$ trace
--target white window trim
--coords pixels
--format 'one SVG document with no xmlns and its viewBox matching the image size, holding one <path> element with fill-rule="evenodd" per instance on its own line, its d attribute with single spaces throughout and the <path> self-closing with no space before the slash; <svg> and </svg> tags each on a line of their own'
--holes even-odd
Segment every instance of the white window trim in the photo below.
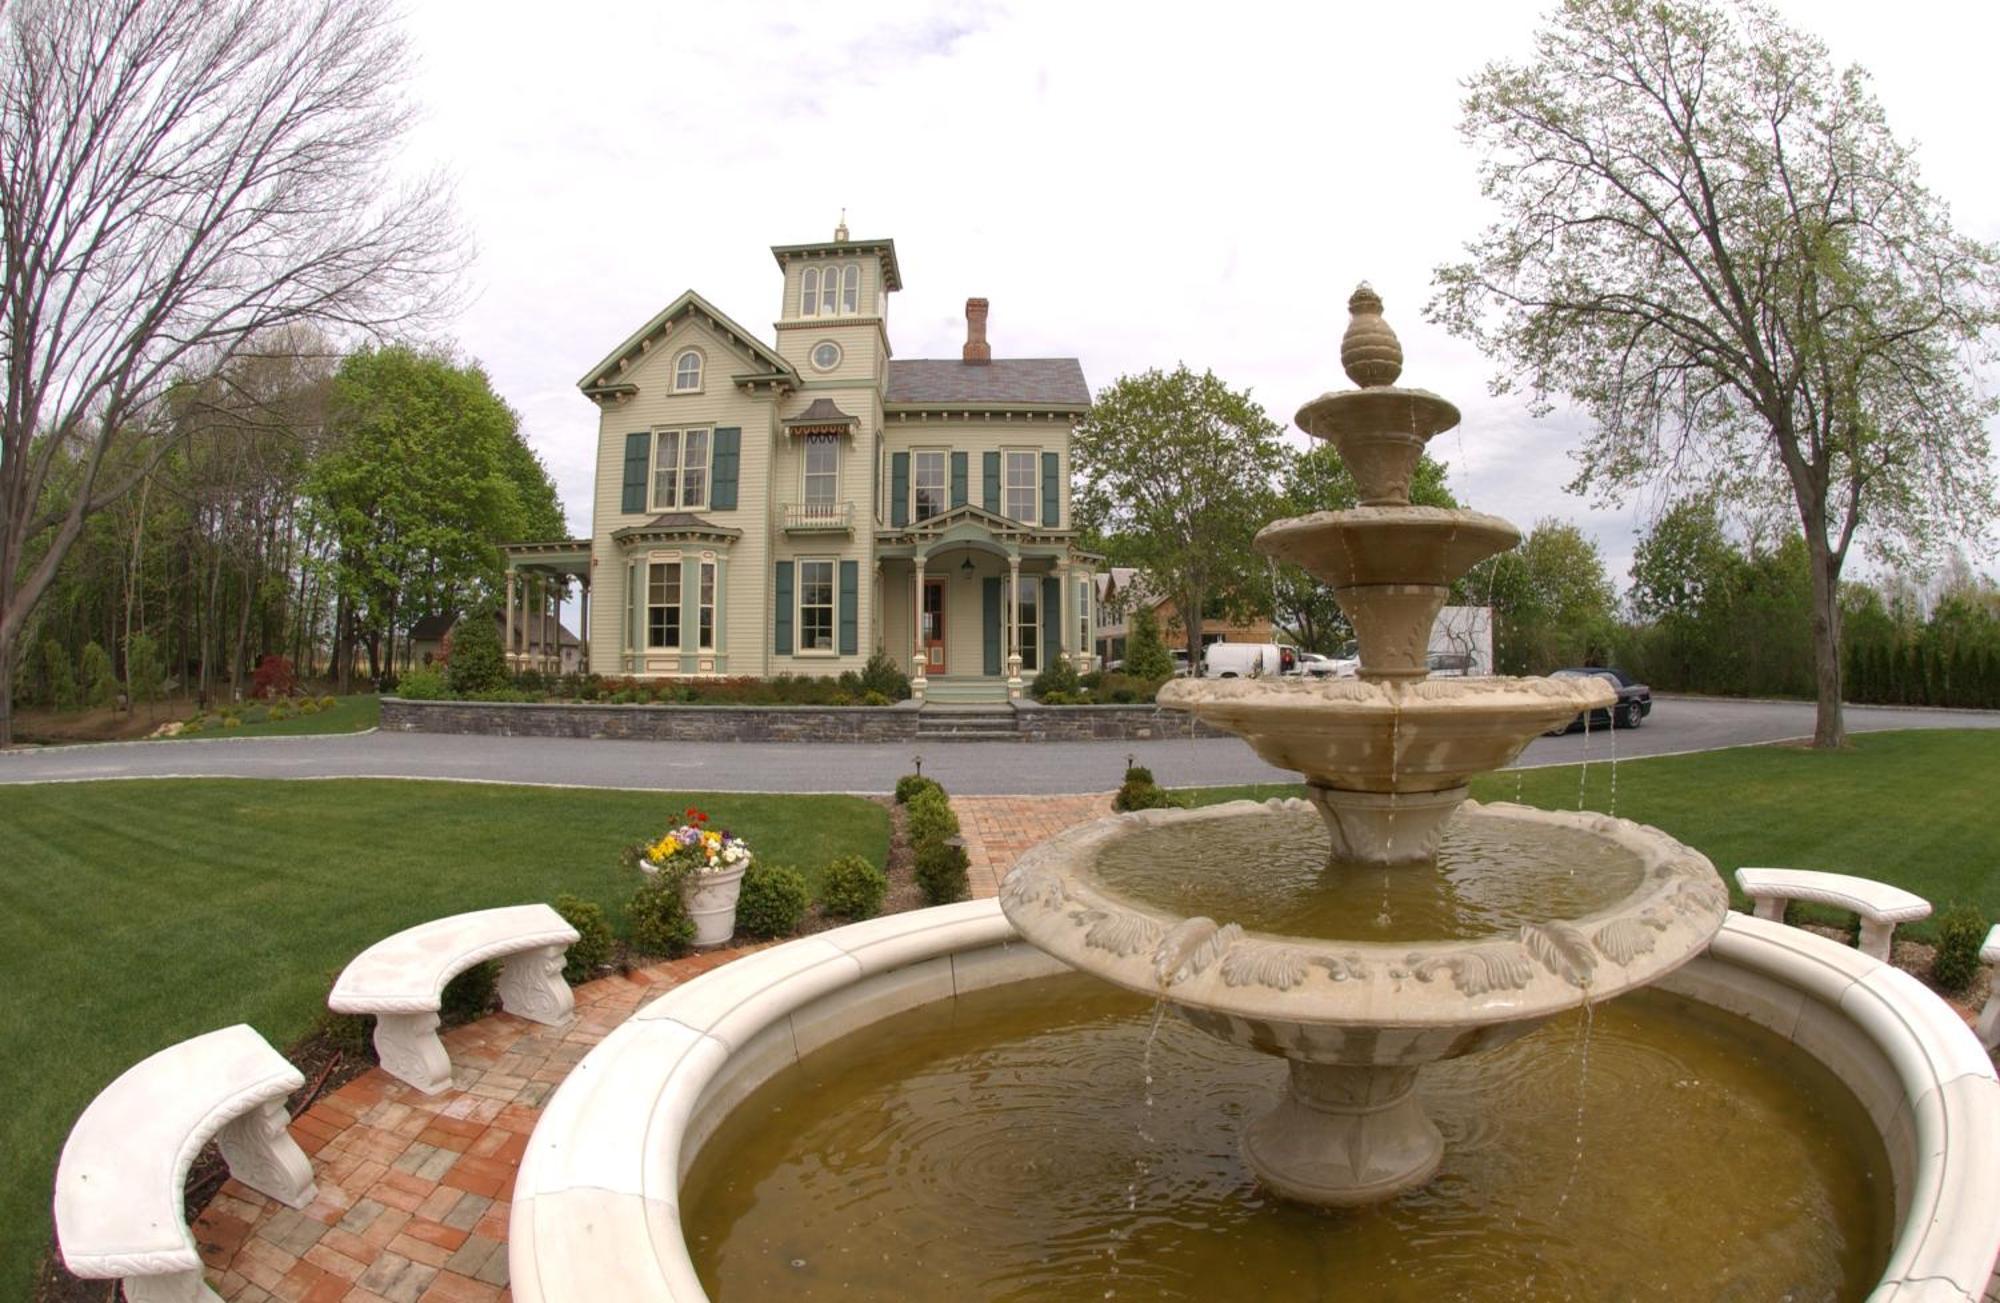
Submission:
<svg viewBox="0 0 2000 1303">
<path fill-rule="evenodd" d="M 809 364 L 816 372 L 829 373 L 838 369 L 844 361 L 844 350 L 837 341 L 822 339 L 814 342 L 808 353 Z M 825 347 L 832 347 L 835 353 L 834 360 L 829 364 L 822 367 L 817 358 L 819 350 Z"/>
<path fill-rule="evenodd" d="M 716 651 L 720 632 L 716 616 L 720 591 L 720 575 L 718 563 L 715 559 L 702 559 L 697 562 L 697 626 L 696 633 L 697 653 L 712 654 Z M 701 636 L 700 621 L 705 614 L 708 634 L 705 640 Z M 700 586 L 707 588 L 707 600 L 702 600 Z"/>
<path fill-rule="evenodd" d="M 802 556 L 795 559 L 796 573 L 794 621 L 794 655 L 809 658 L 838 658 L 839 626 L 839 558 L 835 556 Z M 829 622 L 829 647 L 808 649 L 805 645 L 805 636 L 806 584 L 804 570 L 807 565 L 825 563 L 830 570 L 829 585 L 831 618 Z"/>
<path fill-rule="evenodd" d="M 861 270 L 858 263 L 849 263 L 844 266 L 842 274 L 842 287 L 838 306 L 840 315 L 855 316 L 860 314 L 860 294 Z"/>
<path fill-rule="evenodd" d="M 1015 447 L 1002 449 L 1001 484 L 1001 515 L 1026 525 L 1039 526 L 1046 523 L 1040 520 L 1041 504 L 1041 486 L 1040 455 L 1045 449 Z M 1028 456 L 1030 468 L 1029 491 L 1030 512 L 1023 516 L 1016 516 L 1010 511 L 1012 486 L 1011 467 L 1015 456 Z"/>
<path fill-rule="evenodd" d="M 642 654 L 669 653 L 679 654 L 684 649 L 686 629 L 680 627 L 684 622 L 685 592 L 676 592 L 677 600 L 660 608 L 683 613 L 676 616 L 677 641 L 671 644 L 652 644 L 652 579 L 655 568 L 668 567 L 674 575 L 677 589 L 684 578 L 681 557 L 677 554 L 653 554 L 648 557 L 643 572 L 645 583 L 643 606 L 645 612 Z"/>
<path fill-rule="evenodd" d="M 909 490 L 910 494 L 909 513 L 912 524 L 946 514 L 950 511 L 951 448 L 942 446 L 914 447 L 910 450 L 911 462 Z M 919 455 L 936 454 L 942 458 L 943 474 L 939 485 L 940 509 L 932 516 L 924 516 L 918 508 L 918 481 L 917 468 Z"/>
<path fill-rule="evenodd" d="M 700 349 L 691 347 L 682 350 L 675 355 L 673 362 L 671 392 L 675 394 L 698 394 L 704 391 L 706 372 L 706 361 L 704 352 Z M 681 381 L 681 365 L 688 357 L 693 357 L 696 361 L 695 383 L 691 386 L 682 386 Z"/>
<path fill-rule="evenodd" d="M 648 487 L 650 513 L 706 510 L 713 495 L 714 425 L 697 424 L 685 427 L 655 427 L 649 452 Z M 680 502 L 685 486 L 687 435 L 691 433 L 706 433 L 703 487 L 703 503 L 686 506 Z M 671 501 L 661 501 L 657 496 L 659 477 L 658 451 L 660 436 L 669 434 L 677 436 L 676 460 L 672 481 L 673 493 Z"/>
<path fill-rule="evenodd" d="M 818 304 L 820 293 L 821 269 L 817 266 L 808 266 L 802 271 L 800 283 L 800 305 L 799 316 L 804 317 L 818 316 Z"/>
<path fill-rule="evenodd" d="M 1018 594 L 1007 592 L 1015 618 L 1017 649 L 1022 659 L 1022 670 L 1038 670 L 1045 668 L 1041 664 L 1041 646 L 1044 624 L 1047 614 L 1043 608 L 1042 576 L 1022 573 L 1019 580 L 1021 590 Z M 1035 613 L 1034 622 L 1031 627 L 1025 616 L 1030 609 Z"/>
</svg>

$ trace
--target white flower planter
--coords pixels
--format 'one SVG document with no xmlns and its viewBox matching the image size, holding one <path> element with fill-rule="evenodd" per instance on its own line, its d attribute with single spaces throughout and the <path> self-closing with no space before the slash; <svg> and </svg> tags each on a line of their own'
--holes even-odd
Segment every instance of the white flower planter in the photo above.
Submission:
<svg viewBox="0 0 2000 1303">
<path fill-rule="evenodd" d="M 695 928 L 693 944 L 696 948 L 710 948 L 726 944 L 734 933 L 736 908 L 742 879 L 750 861 L 746 859 L 732 867 L 688 874 L 681 883 L 682 900 Z"/>
</svg>

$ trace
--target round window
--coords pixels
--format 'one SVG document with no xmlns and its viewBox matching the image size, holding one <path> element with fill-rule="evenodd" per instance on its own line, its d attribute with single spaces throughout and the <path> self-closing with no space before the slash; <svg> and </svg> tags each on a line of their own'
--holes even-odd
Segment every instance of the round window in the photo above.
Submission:
<svg viewBox="0 0 2000 1303">
<path fill-rule="evenodd" d="M 841 362 L 842 352 L 838 345 L 830 341 L 822 341 L 813 348 L 811 355 L 812 364 L 817 370 L 828 371 L 833 369 Z"/>
</svg>

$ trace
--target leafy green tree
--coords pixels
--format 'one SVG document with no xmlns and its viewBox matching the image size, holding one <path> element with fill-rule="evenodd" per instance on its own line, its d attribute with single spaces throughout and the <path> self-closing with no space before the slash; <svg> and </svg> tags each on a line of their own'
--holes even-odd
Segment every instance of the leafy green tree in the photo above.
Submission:
<svg viewBox="0 0 2000 1303">
<path fill-rule="evenodd" d="M 1564 394 L 1591 417 L 1576 485 L 1614 501 L 1665 481 L 1721 486 L 1745 504 L 1789 500 L 1808 550 L 1818 746 L 1842 744 L 1839 584 L 1851 543 L 1864 526 L 1877 545 L 1928 549 L 1942 534 L 1990 520 L 1996 508 L 1985 424 L 1995 404 L 1974 389 L 1968 370 L 1990 354 L 1986 332 L 2000 317 L 2000 254 L 1955 230 L 1945 205 L 1919 183 L 1913 149 L 1893 136 L 1860 68 L 1834 69 L 1823 44 L 1746 0 L 1564 0 L 1536 36 L 1532 60 L 1491 64 L 1470 81 L 1462 124 L 1499 217 L 1469 245 L 1467 260 L 1441 268 L 1431 315 L 1476 342 L 1539 399 Z"/>
<path fill-rule="evenodd" d="M 100 644 L 92 640 L 83 647 L 80 670 L 85 705 L 92 707 L 106 707 L 115 704 L 119 691 L 119 684 L 111 658 Z"/>
<path fill-rule="evenodd" d="M 1231 389 L 1211 372 L 1194 374 L 1183 364 L 1169 374 L 1156 370 L 1122 377 L 1100 392 L 1071 439 L 1078 516 L 1085 529 L 1124 536 L 1123 558 L 1143 570 L 1153 591 L 1172 599 L 1185 627 L 1191 661 L 1199 659 L 1201 614 L 1218 598 L 1232 614 L 1247 614 L 1262 594 L 1266 568 L 1250 546 L 1256 530 L 1272 516 L 1273 486 L 1289 455 L 1278 426 L 1248 394 Z"/>
<path fill-rule="evenodd" d="M 1609 645 L 1616 599 L 1595 543 L 1574 524 L 1547 517 L 1539 521 L 1517 549 L 1484 562 L 1466 583 L 1473 591 L 1486 590 L 1495 614 L 1495 657 L 1504 673 L 1544 673 L 1552 669 L 1600 661 Z"/>
<path fill-rule="evenodd" d="M 159 700 L 164 693 L 165 674 L 156 640 L 147 633 L 134 633 L 126 644 L 126 681 L 129 698 L 135 704 L 149 704 Z"/>
<path fill-rule="evenodd" d="M 46 703 L 57 710 L 72 710 L 78 705 L 78 687 L 75 672 L 68 653 L 61 643 L 53 638 L 46 638 L 41 642 L 42 676 L 46 686 Z"/>
<path fill-rule="evenodd" d="M 1163 639 L 1157 619 L 1149 606 L 1142 606 L 1129 614 L 1123 674 L 1142 680 L 1155 681 L 1172 677 L 1174 670 L 1172 657 Z"/>
<path fill-rule="evenodd" d="M 1330 654 L 1353 637 L 1352 625 L 1338 607 L 1333 591 L 1296 565 L 1277 564 L 1272 576 L 1275 622 L 1307 650 Z M 1359 494 L 1349 471 L 1331 444 L 1320 444 L 1290 460 L 1281 483 L 1278 513 L 1288 517 L 1355 508 Z M 1460 505 L 1445 485 L 1446 467 L 1425 454 L 1419 461 L 1411 478 L 1412 505 L 1453 508 Z"/>
<path fill-rule="evenodd" d="M 350 355 L 335 376 L 333 419 L 338 443 L 315 467 L 308 487 L 318 519 L 335 541 L 331 572 L 350 629 L 367 643 L 376 674 L 389 668 L 396 635 L 423 615 L 446 612 L 494 593 L 502 581 L 502 558 L 495 544 L 558 535 L 565 529 L 553 485 L 521 437 L 517 415 L 494 393 L 484 371 L 438 354 L 391 346 Z"/>
</svg>

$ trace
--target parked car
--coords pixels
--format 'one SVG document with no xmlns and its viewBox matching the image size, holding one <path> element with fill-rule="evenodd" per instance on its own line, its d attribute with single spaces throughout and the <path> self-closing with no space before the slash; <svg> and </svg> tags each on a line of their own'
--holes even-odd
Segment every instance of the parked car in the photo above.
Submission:
<svg viewBox="0 0 2000 1303">
<path fill-rule="evenodd" d="M 1585 727 L 1585 714 L 1590 715 L 1590 727 L 1637 728 L 1653 709 L 1650 688 L 1619 669 L 1603 667 L 1574 667 L 1556 671 L 1551 678 L 1601 677 L 1611 683 L 1617 691 L 1617 701 L 1609 708 L 1583 712 L 1563 726 L 1549 730 L 1547 736 L 1559 736 Z"/>
<path fill-rule="evenodd" d="M 1206 646 L 1203 655 L 1203 673 L 1205 677 L 1224 678 L 1295 674 L 1298 662 L 1296 648 L 1272 643 L 1249 643 L 1217 642 Z"/>
</svg>

